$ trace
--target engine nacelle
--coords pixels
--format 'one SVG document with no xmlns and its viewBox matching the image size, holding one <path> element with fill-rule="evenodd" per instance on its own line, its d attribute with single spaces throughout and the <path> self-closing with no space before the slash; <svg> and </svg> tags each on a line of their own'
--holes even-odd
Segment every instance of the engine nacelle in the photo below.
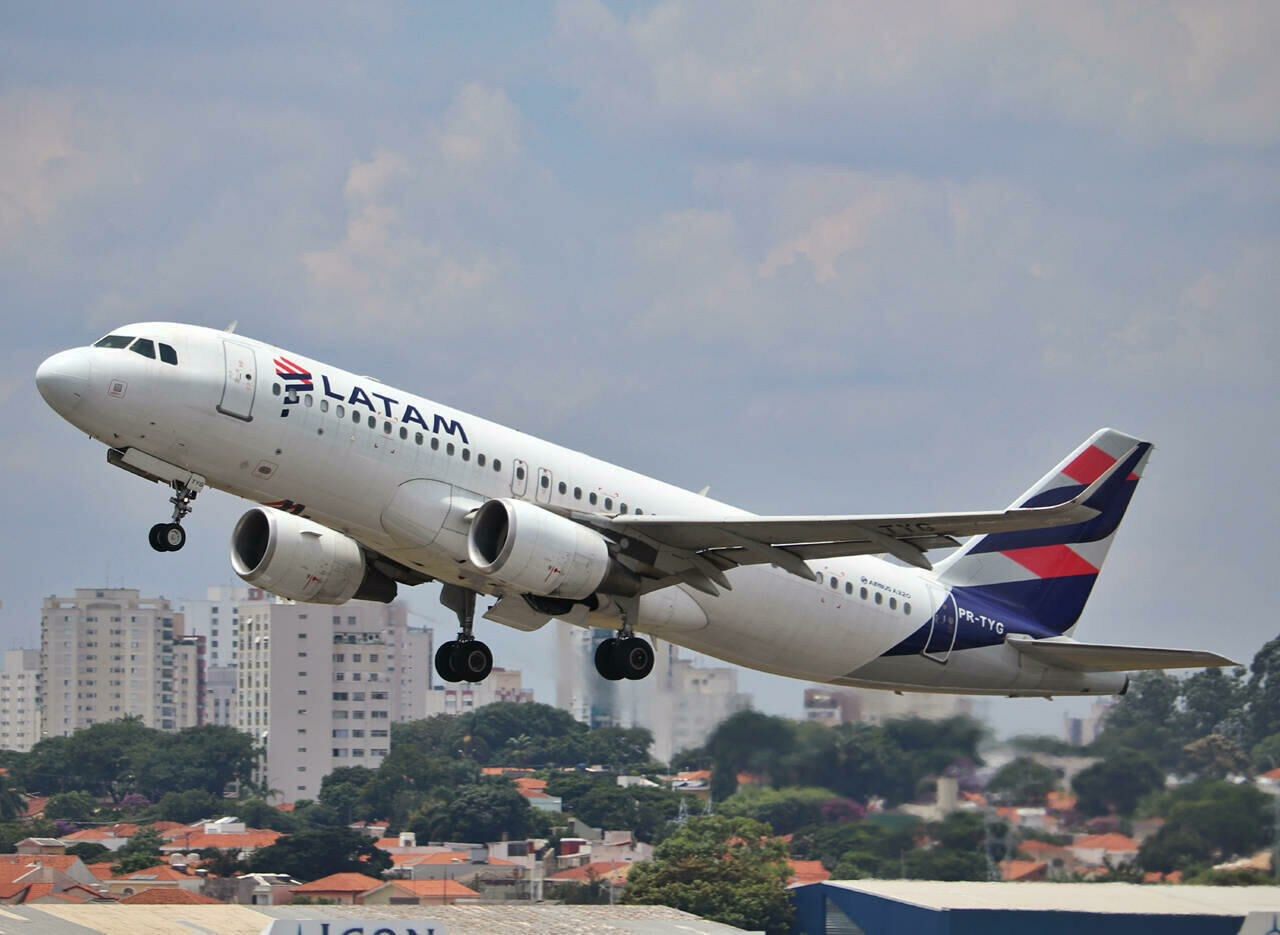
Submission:
<svg viewBox="0 0 1280 935">
<path fill-rule="evenodd" d="M 604 536 L 587 527 L 525 501 L 507 498 L 490 500 L 483 504 L 472 519 L 467 542 L 469 561 L 480 571 L 502 584 L 524 593 L 575 600 L 583 599 L 600 590 L 630 596 L 638 591 L 639 583 L 635 574 L 612 558 Z"/>
<path fill-rule="evenodd" d="M 396 583 L 368 564 L 358 544 L 350 537 L 306 519 L 272 509 L 254 508 L 241 517 L 232 533 L 231 559 L 235 572 L 249 583 L 289 599 L 314 603 L 341 604 L 353 598 L 389 602 L 396 596 Z"/>
</svg>

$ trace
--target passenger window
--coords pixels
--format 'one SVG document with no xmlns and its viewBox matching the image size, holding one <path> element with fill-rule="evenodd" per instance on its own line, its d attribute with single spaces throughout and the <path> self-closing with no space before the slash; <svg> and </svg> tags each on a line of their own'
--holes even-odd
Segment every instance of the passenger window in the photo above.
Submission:
<svg viewBox="0 0 1280 935">
<path fill-rule="evenodd" d="M 523 480 L 525 477 L 525 471 L 523 466 L 517 466 L 515 472 L 516 478 L 519 480 Z"/>
<path fill-rule="evenodd" d="M 878 591 L 875 593 L 874 600 L 877 605 L 884 603 L 883 602 L 883 594 Z"/>
<path fill-rule="evenodd" d="M 169 344 L 159 343 L 159 352 L 160 358 L 163 362 L 176 366 L 178 362 L 176 352 Z"/>
<path fill-rule="evenodd" d="M 626 502 L 620 504 L 620 513 L 625 515 L 628 511 L 628 508 Z"/>
<path fill-rule="evenodd" d="M 848 595 L 852 595 L 853 591 L 853 587 L 851 582 L 846 582 L 845 587 L 845 593 Z"/>
<path fill-rule="evenodd" d="M 606 497 L 604 501 L 604 505 L 606 510 L 612 510 L 613 506 L 613 502 L 610 497 Z"/>
<path fill-rule="evenodd" d="M 641 515 L 645 512 L 641 509 L 636 507 L 635 514 L 637 515 Z"/>
<path fill-rule="evenodd" d="M 580 487 L 575 487 L 573 493 L 574 499 L 578 500 L 582 500 L 582 491 Z"/>
<path fill-rule="evenodd" d="M 313 407 L 313 399 L 312 394 L 306 394 L 304 397 L 304 403 L 307 408 Z"/>
<path fill-rule="evenodd" d="M 345 407 L 341 404 L 337 404 L 335 412 L 336 416 L 341 419 L 345 417 Z"/>
<path fill-rule="evenodd" d="M 502 463 L 500 459 L 494 459 L 493 463 L 492 461 L 494 472 L 500 472 Z"/>
<path fill-rule="evenodd" d="M 482 453 L 477 455 L 477 466 L 484 467 L 486 463 L 486 456 Z"/>
<path fill-rule="evenodd" d="M 834 576 L 830 578 L 830 586 L 833 590 L 838 589 L 838 580 Z"/>
<path fill-rule="evenodd" d="M 868 597 L 868 591 L 866 587 L 861 587 L 859 591 L 859 595 L 861 599 L 866 600 Z"/>
<path fill-rule="evenodd" d="M 359 412 L 353 409 L 352 414 L 352 418 L 353 424 L 359 424 L 361 420 L 361 417 Z"/>
<path fill-rule="evenodd" d="M 321 412 L 329 412 L 329 399 L 321 399 L 319 408 Z"/>
<path fill-rule="evenodd" d="M 566 494 L 567 490 L 567 485 L 562 481 L 558 483 L 558 492 L 562 495 Z"/>
<path fill-rule="evenodd" d="M 423 438 L 423 433 L 419 432 L 415 434 L 415 443 L 420 446 L 423 444 L 424 436 Z"/>
<path fill-rule="evenodd" d="M 278 396 L 281 394 L 281 385 L 278 383 L 273 383 L 272 388 L 273 395 Z"/>
<path fill-rule="evenodd" d="M 588 496 L 589 503 L 592 505 L 596 505 L 598 500 L 596 492 L 591 492 Z"/>
<path fill-rule="evenodd" d="M 430 446 L 432 450 L 439 450 L 439 439 L 436 437 L 432 437 L 431 441 Z"/>
<path fill-rule="evenodd" d="M 108 335 L 97 342 L 94 346 L 103 348 L 118 349 L 125 348 L 134 340 L 134 336 L 118 335 Z"/>
<path fill-rule="evenodd" d="M 540 486 L 544 489 L 548 489 L 550 485 L 550 479 L 546 474 L 542 474 L 540 478 Z"/>
<path fill-rule="evenodd" d="M 904 602 L 903 606 L 903 610 L 905 615 L 911 615 L 911 606 L 909 602 Z"/>
<path fill-rule="evenodd" d="M 467 448 L 463 448 L 461 452 L 462 460 L 465 461 L 470 461 L 470 450 Z"/>
<path fill-rule="evenodd" d="M 401 426 L 399 430 L 399 437 L 403 440 L 407 439 L 408 435 L 407 427 Z"/>
<path fill-rule="evenodd" d="M 390 421 L 383 421 L 383 429 L 384 433 L 389 435 L 392 431 L 392 427 Z"/>
<path fill-rule="evenodd" d="M 897 606 L 896 598 L 890 596 L 889 602 L 889 606 L 891 610 L 895 610 Z"/>
<path fill-rule="evenodd" d="M 129 349 L 141 355 L 150 359 L 155 359 L 155 352 L 154 343 L 151 339 L 139 338 L 131 345 Z"/>
<path fill-rule="evenodd" d="M 455 446 L 452 442 L 446 444 L 446 454 L 449 456 L 453 456 L 455 452 Z"/>
</svg>

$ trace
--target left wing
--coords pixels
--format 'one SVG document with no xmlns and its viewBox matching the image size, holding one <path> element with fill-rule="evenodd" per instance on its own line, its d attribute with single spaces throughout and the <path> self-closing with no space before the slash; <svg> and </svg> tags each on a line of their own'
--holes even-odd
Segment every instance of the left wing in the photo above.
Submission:
<svg viewBox="0 0 1280 935">
<path fill-rule="evenodd" d="M 841 556 L 887 553 L 917 568 L 932 569 L 924 551 L 958 546 L 957 537 L 1035 529 L 1087 522 L 1101 512 L 1089 503 L 1113 478 L 1125 478 L 1141 453 L 1137 445 L 1073 499 L 1056 505 L 989 512 L 832 516 L 780 516 L 770 517 L 731 515 L 720 518 L 694 517 L 689 518 L 626 514 L 606 518 L 576 513 L 573 518 L 601 524 L 626 537 L 642 540 L 655 551 L 653 565 L 713 595 L 717 586 L 732 589 L 723 572 L 738 565 L 773 563 L 806 579 L 814 576 L 804 561 Z"/>
</svg>

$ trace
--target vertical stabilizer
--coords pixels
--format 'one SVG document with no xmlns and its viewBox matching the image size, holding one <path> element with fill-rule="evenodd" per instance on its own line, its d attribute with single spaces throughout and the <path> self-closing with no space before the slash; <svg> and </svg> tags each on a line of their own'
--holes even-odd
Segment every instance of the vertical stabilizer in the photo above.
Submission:
<svg viewBox="0 0 1280 935">
<path fill-rule="evenodd" d="M 1013 507 L 1053 506 L 1073 498 L 1121 459 L 1127 463 L 1087 502 L 1101 513 L 1085 523 L 1061 527 L 977 536 L 935 566 L 939 581 L 960 591 L 970 592 L 1011 607 L 1043 627 L 1046 635 L 1066 633 L 1074 626 L 1083 609 L 1150 455 L 1151 444 L 1111 429 L 1102 429 L 1093 435 L 1013 503 Z"/>
</svg>

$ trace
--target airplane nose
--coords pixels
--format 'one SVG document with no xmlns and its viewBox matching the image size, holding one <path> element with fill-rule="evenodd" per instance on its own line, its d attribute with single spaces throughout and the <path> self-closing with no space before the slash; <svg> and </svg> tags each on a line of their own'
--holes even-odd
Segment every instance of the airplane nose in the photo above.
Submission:
<svg viewBox="0 0 1280 935">
<path fill-rule="evenodd" d="M 72 349 L 55 354 L 44 361 L 36 371 L 37 388 L 44 399 L 55 411 L 65 415 L 77 407 L 87 395 L 89 382 L 89 363 L 83 349 Z"/>
</svg>

